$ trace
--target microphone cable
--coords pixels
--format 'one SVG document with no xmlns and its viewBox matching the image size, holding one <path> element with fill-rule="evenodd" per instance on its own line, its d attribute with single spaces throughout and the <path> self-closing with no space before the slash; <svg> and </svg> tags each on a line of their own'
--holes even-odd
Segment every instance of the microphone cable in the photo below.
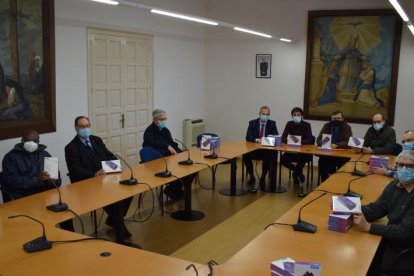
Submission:
<svg viewBox="0 0 414 276">
<path fill-rule="evenodd" d="M 209 168 L 212 175 L 212 178 L 214 179 L 215 178 L 215 174 L 214 174 L 215 172 L 213 167 L 206 163 L 199 162 L 195 162 L 192 164 L 198 164 L 207 166 Z M 208 187 L 203 186 L 200 181 L 200 179 L 201 178 L 197 177 L 196 182 L 202 189 L 208 190 L 212 190 L 214 188 L 212 187 L 208 188 Z M 214 181 L 214 180 L 211 180 L 213 181 Z"/>
<path fill-rule="evenodd" d="M 69 243 L 85 241 L 92 240 L 99 240 L 106 241 L 110 242 L 111 241 L 105 238 L 101 238 L 89 237 L 87 238 L 76 239 L 70 240 L 52 240 L 48 241 L 52 244 L 61 243 Z"/>
<path fill-rule="evenodd" d="M 148 221 L 152 216 L 154 212 L 155 208 L 155 198 L 153 190 L 149 184 L 147 183 L 141 182 L 136 183 L 138 184 L 142 184 L 147 186 L 151 192 L 152 202 L 152 206 L 150 211 L 148 215 L 143 219 L 139 220 L 135 219 L 136 214 L 137 215 L 139 208 L 139 204 L 137 204 L 137 206 L 133 214 L 132 219 L 124 219 L 124 221 L 138 223 L 140 223 Z M 145 196 L 145 193 L 144 194 Z M 139 200 L 139 197 L 138 198 Z"/>
<path fill-rule="evenodd" d="M 76 217 L 79 221 L 81 225 L 81 232 L 84 236 L 85 235 L 85 231 L 84 224 L 81 218 L 76 212 L 71 209 L 66 210 L 69 212 L 70 212 L 76 216 Z"/>
</svg>

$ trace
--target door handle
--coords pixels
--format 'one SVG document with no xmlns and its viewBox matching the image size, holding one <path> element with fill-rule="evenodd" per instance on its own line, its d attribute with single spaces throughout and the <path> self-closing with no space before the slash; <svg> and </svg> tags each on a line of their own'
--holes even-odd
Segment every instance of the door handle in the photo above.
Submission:
<svg viewBox="0 0 414 276">
<path fill-rule="evenodd" d="M 122 128 L 126 127 L 124 126 L 125 122 L 125 117 L 123 113 L 120 121 L 121 121 Z"/>
</svg>

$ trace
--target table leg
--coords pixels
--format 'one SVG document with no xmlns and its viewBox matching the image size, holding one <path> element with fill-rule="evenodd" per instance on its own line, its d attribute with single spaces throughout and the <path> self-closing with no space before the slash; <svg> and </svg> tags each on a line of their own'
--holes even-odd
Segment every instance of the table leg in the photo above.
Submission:
<svg viewBox="0 0 414 276">
<path fill-rule="evenodd" d="M 184 188 L 184 210 L 180 210 L 172 213 L 171 217 L 177 220 L 186 221 L 194 221 L 202 219 L 205 215 L 203 212 L 192 210 L 192 192 L 191 190 L 192 178 L 190 182 L 189 179 L 185 180 L 186 179 L 183 180 Z"/>
<path fill-rule="evenodd" d="M 229 188 L 225 188 L 221 190 L 220 191 L 221 194 L 229 196 L 236 196 L 243 195 L 247 193 L 247 191 L 243 189 L 238 189 L 237 186 L 236 176 L 237 168 L 237 158 L 234 158 L 230 160 L 231 170 L 231 177 L 230 190 Z"/>
</svg>

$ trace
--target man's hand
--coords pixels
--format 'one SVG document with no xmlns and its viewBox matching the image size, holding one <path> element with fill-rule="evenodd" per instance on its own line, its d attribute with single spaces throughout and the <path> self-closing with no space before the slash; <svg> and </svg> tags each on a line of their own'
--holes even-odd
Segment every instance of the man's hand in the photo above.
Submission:
<svg viewBox="0 0 414 276">
<path fill-rule="evenodd" d="M 356 213 L 358 214 L 353 214 L 353 221 L 356 226 L 363 231 L 368 232 L 370 231 L 371 224 L 367 222 L 366 218 L 365 217 L 362 213 Z"/>
<path fill-rule="evenodd" d="M 387 169 L 387 168 L 382 165 L 380 166 L 382 167 L 374 167 L 373 169 L 373 173 L 381 175 L 386 175 Z"/>
<path fill-rule="evenodd" d="M 105 172 L 102 168 L 101 170 L 98 170 L 95 174 L 95 176 L 100 176 L 105 174 Z"/>
<path fill-rule="evenodd" d="M 360 148 L 354 147 L 353 150 L 355 153 L 359 153 L 363 150 Z"/>
<path fill-rule="evenodd" d="M 371 154 L 373 151 L 370 147 L 363 147 L 363 153 Z"/>
<path fill-rule="evenodd" d="M 37 178 L 37 182 L 40 183 L 51 180 L 51 178 L 48 172 L 44 171 L 43 170 Z"/>
<path fill-rule="evenodd" d="M 177 153 L 173 147 L 169 146 L 168 145 L 168 150 L 172 155 L 176 155 Z"/>
<path fill-rule="evenodd" d="M 334 149 L 336 149 L 338 146 L 335 144 L 331 144 L 331 148 Z"/>
</svg>

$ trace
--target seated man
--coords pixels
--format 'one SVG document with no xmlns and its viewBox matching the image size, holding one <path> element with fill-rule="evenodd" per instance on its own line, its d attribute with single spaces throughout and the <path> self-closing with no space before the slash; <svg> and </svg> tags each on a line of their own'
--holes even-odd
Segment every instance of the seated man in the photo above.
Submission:
<svg viewBox="0 0 414 276">
<path fill-rule="evenodd" d="M 75 129 L 77 134 L 69 144 L 65 148 L 65 157 L 69 173 L 69 177 L 72 183 L 97 176 L 104 175 L 105 173 L 102 167 L 101 161 L 117 159 L 106 147 L 101 138 L 91 135 L 90 126 L 90 122 L 88 118 L 84 116 L 80 116 L 75 119 Z M 131 233 L 126 228 L 123 217 L 125 216 L 131 203 L 132 197 L 106 206 L 103 208 L 108 215 L 106 224 L 114 228 L 116 233 L 116 242 L 123 244 L 130 244 L 126 241 L 131 237 Z"/>
<path fill-rule="evenodd" d="M 269 119 L 270 113 L 270 108 L 267 106 L 262 106 L 259 111 L 259 118 L 250 121 L 247 131 L 246 137 L 246 141 L 260 143 L 262 137 L 265 137 L 269 135 L 278 135 L 278 132 L 275 121 Z M 262 172 L 260 180 L 260 186 L 264 188 L 266 175 L 268 173 L 270 165 L 270 159 L 273 154 L 277 153 L 272 151 L 266 150 L 261 150 L 259 149 L 248 153 L 243 156 L 247 172 L 249 176 L 248 185 L 255 185 L 255 178 L 253 170 L 253 164 L 252 160 L 263 160 L 262 165 Z"/>
<path fill-rule="evenodd" d="M 396 134 L 394 129 L 390 126 L 386 124 L 384 119 L 382 115 L 378 113 L 374 115 L 372 120 L 373 124 L 367 131 L 364 137 L 364 144 L 362 150 L 363 153 L 374 154 L 393 154 L 395 149 L 396 139 Z M 362 151 L 358 149 L 357 151 Z"/>
<path fill-rule="evenodd" d="M 301 141 L 302 145 L 310 144 L 314 144 L 314 137 L 312 136 L 311 125 L 307 122 L 303 121 L 303 111 L 300 107 L 296 107 L 291 110 L 292 121 L 287 122 L 284 131 L 282 135 L 282 142 L 287 144 L 287 136 L 290 135 L 301 136 Z M 303 173 L 303 166 L 314 156 L 307 154 L 301 154 L 291 153 L 285 152 L 281 157 L 281 164 L 287 168 L 293 171 L 293 179 L 295 184 L 303 183 L 305 181 L 305 177 Z"/>
<path fill-rule="evenodd" d="M 54 182 L 57 186 L 61 186 L 61 179 L 52 179 L 48 173 L 44 169 L 44 158 L 52 156 L 45 150 L 46 146 L 39 143 L 39 135 L 37 131 L 33 130 L 25 130 L 21 139 L 21 143 L 16 144 L 12 150 L 5 155 L 2 164 L 2 187 L 4 190 L 4 194 L 9 197 L 9 200 L 17 199 L 51 189 L 55 188 Z"/>
<path fill-rule="evenodd" d="M 414 148 L 414 131 L 410 130 L 408 130 L 403 134 L 401 142 L 402 146 L 402 150 L 413 150 Z M 390 169 L 391 168 L 381 167 L 377 167 L 373 169 L 373 172 L 377 174 L 386 175 L 392 177 L 394 177 L 396 170 L 394 167 Z"/>
<path fill-rule="evenodd" d="M 392 265 L 399 253 L 408 248 L 414 248 L 414 151 L 402 151 L 397 158 L 397 168 L 396 179 L 389 183 L 379 198 L 374 202 L 362 207 L 362 214 L 353 215 L 353 219 L 358 228 L 369 233 L 382 236 L 385 249 L 382 258 L 382 275 L 389 273 Z M 388 219 L 388 225 L 378 224 L 371 224 L 371 222 L 386 216 Z"/>
<path fill-rule="evenodd" d="M 334 111 L 331 115 L 331 121 L 325 124 L 319 134 L 317 141 L 317 145 L 320 146 L 322 145 L 322 134 L 331 134 L 331 148 L 333 149 L 340 148 L 344 149 L 348 148 L 348 142 L 350 137 L 352 137 L 352 132 L 351 128 L 344 120 L 343 115 L 341 111 Z M 318 162 L 319 170 L 321 178 L 321 181 L 325 181 L 329 175 L 335 172 L 338 168 L 342 166 L 346 163 L 348 159 L 339 157 L 320 156 Z"/>
<path fill-rule="evenodd" d="M 142 147 L 151 147 L 158 152 L 163 156 L 174 155 L 182 151 L 178 146 L 178 145 L 173 139 L 171 133 L 167 127 L 166 123 L 167 119 L 166 111 L 160 109 L 156 109 L 152 112 L 153 122 L 146 129 L 144 133 L 143 143 Z M 167 196 L 175 200 L 183 198 L 183 183 L 189 183 L 186 181 L 192 182 L 194 175 L 189 176 L 185 177 L 181 180 L 177 180 L 170 183 L 166 188 L 164 192 Z"/>
</svg>

